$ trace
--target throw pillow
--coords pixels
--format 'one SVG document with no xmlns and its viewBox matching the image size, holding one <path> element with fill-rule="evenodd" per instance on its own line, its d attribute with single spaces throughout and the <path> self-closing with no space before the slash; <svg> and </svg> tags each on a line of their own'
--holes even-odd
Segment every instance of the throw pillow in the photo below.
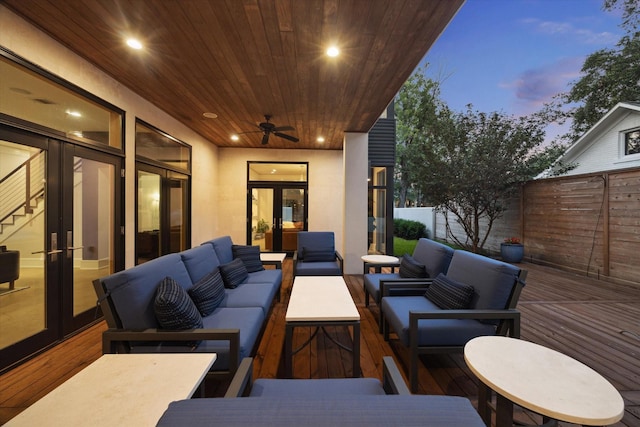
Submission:
<svg viewBox="0 0 640 427">
<path fill-rule="evenodd" d="M 474 287 L 461 283 L 451 279 L 440 273 L 433 281 L 431 285 L 427 289 L 424 296 L 430 300 L 439 307 L 443 309 L 465 309 L 469 308 L 472 299 L 474 295 Z"/>
<path fill-rule="evenodd" d="M 302 247 L 302 260 L 305 262 L 328 262 L 335 261 L 336 257 L 335 255 L 335 251 L 333 247 L 326 247 L 314 248 Z"/>
<path fill-rule="evenodd" d="M 218 268 L 215 268 L 214 271 L 208 274 L 199 281 L 191 288 L 187 291 L 199 311 L 202 316 L 207 316 L 213 312 L 221 303 L 225 296 L 225 289 L 222 277 Z"/>
<path fill-rule="evenodd" d="M 157 288 L 154 303 L 154 311 L 161 328 L 177 330 L 192 329 L 199 329 L 203 328 L 202 318 L 197 308 L 187 293 L 175 280 L 170 277 L 166 277 L 160 283 Z"/>
<path fill-rule="evenodd" d="M 232 261 L 219 267 L 220 271 L 224 284 L 226 288 L 235 288 L 239 285 L 243 283 L 248 277 L 248 272 L 242 260 L 237 258 Z"/>
<path fill-rule="evenodd" d="M 248 272 L 254 272 L 264 270 L 264 268 L 260 259 L 260 246 L 232 245 L 233 258 L 238 258 L 242 260 Z"/>
<path fill-rule="evenodd" d="M 425 278 L 429 277 L 427 272 L 425 266 L 416 261 L 412 256 L 408 254 L 404 254 L 401 259 L 400 263 L 399 274 L 401 278 Z"/>
</svg>

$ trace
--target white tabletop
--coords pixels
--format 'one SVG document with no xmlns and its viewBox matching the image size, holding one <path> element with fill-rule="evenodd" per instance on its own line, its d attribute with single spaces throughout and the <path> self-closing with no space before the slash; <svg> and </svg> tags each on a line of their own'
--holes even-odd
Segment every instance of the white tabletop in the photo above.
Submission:
<svg viewBox="0 0 640 427">
<path fill-rule="evenodd" d="M 561 421 L 586 425 L 608 425 L 619 421 L 624 414 L 624 403 L 619 393 L 606 379 L 586 365 L 561 353 L 527 341 L 499 336 L 489 336 L 472 339 L 465 347 L 464 352 L 465 361 L 473 373 L 485 384 L 498 393 L 520 406 Z"/>
<path fill-rule="evenodd" d="M 285 319 L 289 321 L 360 321 L 360 316 L 342 276 L 297 276 L 294 281 Z"/>
<path fill-rule="evenodd" d="M 362 261 L 369 263 L 375 264 L 376 263 L 399 263 L 399 259 L 397 257 L 386 255 L 365 255 L 361 256 Z"/>
<path fill-rule="evenodd" d="M 57 426 L 155 426 L 170 402 L 190 398 L 216 359 L 216 355 L 212 353 L 206 354 L 106 354 L 39 400 L 34 404 L 8 422 L 5 426 L 36 426 L 40 425 Z"/>
<path fill-rule="evenodd" d="M 286 257 L 287 253 L 283 253 L 263 252 L 265 253 L 260 253 L 260 258 L 262 262 L 283 262 Z"/>
</svg>

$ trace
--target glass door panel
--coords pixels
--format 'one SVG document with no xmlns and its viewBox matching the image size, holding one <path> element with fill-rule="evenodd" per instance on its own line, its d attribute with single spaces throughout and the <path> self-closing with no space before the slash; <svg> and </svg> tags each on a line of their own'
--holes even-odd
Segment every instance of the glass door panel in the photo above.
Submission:
<svg viewBox="0 0 640 427">
<path fill-rule="evenodd" d="M 181 174 L 169 171 L 167 180 L 168 186 L 168 211 L 169 228 L 168 253 L 180 252 L 188 248 L 187 238 L 190 233 L 188 231 L 188 222 L 186 212 L 188 212 L 188 176 Z"/>
<path fill-rule="evenodd" d="M 155 173 L 139 170 L 137 181 L 138 189 L 136 247 L 136 263 L 140 264 L 152 259 L 159 257 L 161 253 L 160 242 L 160 218 L 161 208 L 160 204 L 161 186 L 161 176 Z"/>
<path fill-rule="evenodd" d="M 45 246 L 46 238 L 46 173 L 47 151 L 40 148 L 14 143 L 0 138 L 0 350 L 6 349 L 12 345 L 45 331 L 48 325 L 46 314 L 47 299 L 46 262 Z"/>
<path fill-rule="evenodd" d="M 274 251 L 274 232 L 273 228 L 274 214 L 274 190 L 271 188 L 254 188 L 250 191 L 251 195 L 250 207 L 251 211 L 250 215 L 251 221 L 251 244 L 260 246 L 261 251 Z"/>
<path fill-rule="evenodd" d="M 76 316 L 89 310 L 95 309 L 96 296 L 92 284 L 92 280 L 114 273 L 114 244 L 113 237 L 115 233 L 114 226 L 116 222 L 114 217 L 115 211 L 115 169 L 114 165 L 80 157 L 73 156 L 73 229 L 67 231 L 67 238 L 66 257 L 72 260 L 73 282 L 73 315 Z"/>
<path fill-rule="evenodd" d="M 305 201 L 304 199 L 305 193 L 304 189 L 294 188 L 283 188 L 281 194 L 281 206 L 282 212 L 281 221 L 282 243 L 281 250 L 286 251 L 295 251 L 297 248 L 297 232 L 304 230 L 304 224 L 306 217 Z"/>
</svg>

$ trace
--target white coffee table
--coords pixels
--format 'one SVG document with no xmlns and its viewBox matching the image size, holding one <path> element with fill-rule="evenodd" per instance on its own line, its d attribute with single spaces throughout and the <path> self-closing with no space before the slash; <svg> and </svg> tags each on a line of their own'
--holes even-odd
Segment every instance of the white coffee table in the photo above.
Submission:
<svg viewBox="0 0 640 427">
<path fill-rule="evenodd" d="M 497 392 L 496 409 L 496 427 L 513 426 L 513 403 L 542 415 L 545 420 L 555 420 L 584 425 L 610 425 L 620 420 L 624 414 L 624 405 L 621 395 L 605 378 L 587 366 L 576 360 L 554 350 L 523 340 L 498 336 L 488 336 L 473 339 L 465 346 L 464 353 L 465 360 L 470 369 L 479 379 L 478 411 L 487 425 L 491 425 L 491 412 L 490 408 L 491 390 Z"/>
<path fill-rule="evenodd" d="M 393 256 L 385 255 L 377 255 L 374 254 L 370 255 L 365 255 L 361 256 L 361 260 L 363 261 L 364 265 L 364 269 L 363 274 L 369 273 L 369 268 L 374 267 L 376 273 L 380 273 L 382 267 L 391 267 L 392 271 L 399 266 L 399 258 Z"/>
<path fill-rule="evenodd" d="M 276 269 L 282 269 L 282 264 L 285 259 L 287 254 L 285 253 L 262 252 L 260 255 L 260 259 L 263 265 L 274 265 Z"/>
<path fill-rule="evenodd" d="M 216 359 L 216 355 L 211 353 L 204 354 L 108 354 L 101 357 L 9 421 L 6 426 L 117 426 L 155 426 L 170 402 L 190 398 L 196 390 Z"/>
<path fill-rule="evenodd" d="M 360 315 L 342 276 L 297 276 L 294 281 L 288 307 L 285 317 L 285 377 L 292 378 L 292 363 L 293 355 L 312 340 L 320 327 L 341 325 L 352 326 L 353 330 L 353 344 L 351 349 L 345 348 L 353 352 L 353 377 L 360 377 Z M 294 351 L 293 346 L 293 331 L 295 327 L 314 327 L 318 328 L 307 342 Z M 335 341 L 327 334 L 332 341 L 341 347 L 346 348 Z"/>
</svg>

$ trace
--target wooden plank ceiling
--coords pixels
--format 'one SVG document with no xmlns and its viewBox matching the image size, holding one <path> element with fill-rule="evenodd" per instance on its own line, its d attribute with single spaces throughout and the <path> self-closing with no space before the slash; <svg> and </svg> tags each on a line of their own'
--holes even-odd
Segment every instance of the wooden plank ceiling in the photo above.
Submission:
<svg viewBox="0 0 640 427">
<path fill-rule="evenodd" d="M 218 146 L 262 147 L 262 135 L 257 126 L 268 113 L 276 126 L 292 126 L 296 130 L 283 132 L 301 139 L 298 144 L 272 135 L 267 148 L 342 149 L 343 132 L 365 132 L 369 130 L 465 0 L 75 0 L 3 0 L 6 6 Z M 135 36 L 143 42 L 144 49 L 136 52 L 125 45 L 124 37 Z M 326 57 L 325 50 L 333 42 L 341 49 L 338 58 Z M 255 131 L 241 136 L 238 142 L 231 141 L 230 134 Z M 218 114 L 216 119 L 202 117 L 206 111 Z M 323 144 L 316 142 L 318 135 L 326 138 Z"/>
</svg>

